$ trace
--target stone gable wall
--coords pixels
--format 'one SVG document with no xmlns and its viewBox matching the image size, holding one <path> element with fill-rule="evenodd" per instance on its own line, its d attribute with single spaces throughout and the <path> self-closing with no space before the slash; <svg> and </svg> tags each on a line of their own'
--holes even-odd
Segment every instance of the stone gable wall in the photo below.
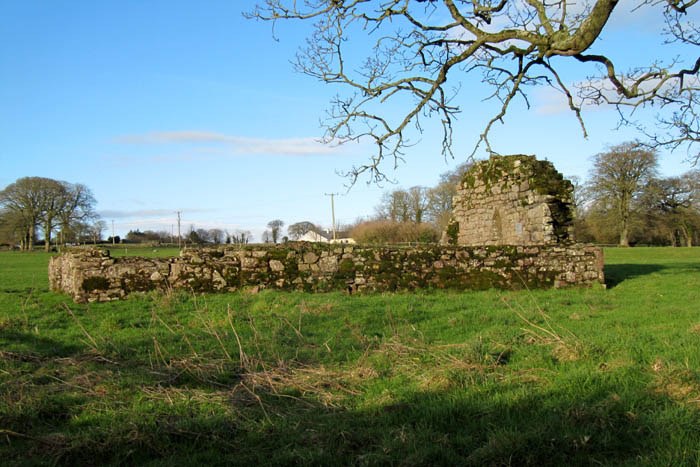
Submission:
<svg viewBox="0 0 700 467">
<path fill-rule="evenodd" d="M 470 289 L 501 288 L 589 286 L 603 283 L 603 257 L 600 248 L 581 245 L 551 246 L 493 246 L 471 247 L 431 246 L 416 248 L 382 248 L 301 243 L 292 243 L 283 245 L 235 248 L 184 250 L 178 258 L 112 258 L 107 250 L 73 250 L 52 258 L 49 265 L 49 277 L 52 290 L 69 294 L 76 302 L 110 301 L 123 298 L 132 293 L 156 290 L 183 289 L 195 292 L 234 291 L 250 287 L 289 290 L 321 291 L 344 290 L 350 293 L 368 291 L 391 291 L 425 289 Z"/>
<path fill-rule="evenodd" d="M 463 176 L 453 200 L 453 213 L 441 243 L 456 245 L 539 245 L 569 243 L 573 242 L 573 185 L 558 172 L 550 162 L 537 160 L 534 156 L 495 156 L 477 163 Z"/>
</svg>

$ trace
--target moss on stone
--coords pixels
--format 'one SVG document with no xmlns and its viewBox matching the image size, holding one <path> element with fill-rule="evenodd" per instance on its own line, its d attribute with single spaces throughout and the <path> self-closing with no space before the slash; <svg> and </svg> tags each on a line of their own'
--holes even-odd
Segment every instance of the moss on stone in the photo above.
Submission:
<svg viewBox="0 0 700 467">
<path fill-rule="evenodd" d="M 484 185 L 488 191 L 494 184 L 505 181 L 512 176 L 516 167 L 516 161 L 520 161 L 522 165 L 535 158 L 534 156 L 517 155 L 515 156 L 492 156 L 488 159 L 475 164 L 462 176 L 462 185 L 468 188 L 474 188 L 479 183 Z"/>
<path fill-rule="evenodd" d="M 91 292 L 97 290 L 106 290 L 110 288 L 110 281 L 106 277 L 98 276 L 92 276 L 84 279 L 81 285 L 82 290 L 86 292 Z"/>
<path fill-rule="evenodd" d="M 573 186 L 555 168 L 551 162 L 544 160 L 539 160 L 533 155 L 512 155 L 510 156 L 493 156 L 486 160 L 476 163 L 463 175 L 462 184 L 468 188 L 474 188 L 479 181 L 488 189 L 496 183 L 505 181 L 506 185 L 516 177 L 526 180 L 530 183 L 531 188 L 540 194 L 558 196 L 566 199 L 570 198 Z"/>
<path fill-rule="evenodd" d="M 228 287 L 236 287 L 240 285 L 240 267 L 233 265 L 226 265 L 221 269 L 220 273 L 226 282 Z"/>
<path fill-rule="evenodd" d="M 332 273 L 319 269 L 317 265 L 303 263 L 303 255 L 294 249 L 278 247 L 275 254 L 284 264 L 286 268 L 273 271 L 261 261 L 255 269 L 241 270 L 238 260 L 226 255 L 221 259 L 194 252 L 200 258 L 207 259 L 207 264 L 189 264 L 186 260 L 164 265 L 155 261 L 118 261 L 108 264 L 102 262 L 98 265 L 75 262 L 89 277 L 84 280 L 77 291 L 70 291 L 77 299 L 106 300 L 108 296 L 123 296 L 129 293 L 163 288 L 170 282 L 172 287 L 189 289 L 198 292 L 214 292 L 249 286 L 255 286 L 312 292 L 347 289 L 377 291 L 413 290 L 419 288 L 433 288 L 463 290 L 498 287 L 506 289 L 533 288 L 574 285 L 574 282 L 563 280 L 564 272 L 572 267 L 572 262 L 591 271 L 602 267 L 595 252 L 589 248 L 573 247 L 549 249 L 541 246 L 490 246 L 473 247 L 446 247 L 428 246 L 409 248 L 369 248 L 355 247 L 351 253 L 337 247 L 329 252 L 316 248 L 305 247 L 303 251 L 323 253 L 322 259 L 332 257 L 337 261 L 337 269 Z M 590 285 L 599 281 L 576 277 L 575 284 Z M 271 250 L 262 248 L 252 251 L 260 259 Z"/>
<path fill-rule="evenodd" d="M 334 275 L 335 278 L 341 280 L 347 280 L 354 279 L 356 272 L 356 267 L 354 261 L 346 258 L 341 260 L 338 265 L 338 269 Z"/>
<path fill-rule="evenodd" d="M 458 236 L 460 227 L 459 222 L 455 221 L 451 221 L 448 225 L 446 231 L 447 239 L 449 245 L 457 245 L 458 241 Z"/>
<path fill-rule="evenodd" d="M 287 259 L 289 251 L 285 248 L 279 247 L 269 250 L 267 253 L 267 258 L 270 260 L 275 259 L 273 260 L 278 260 L 285 263 Z"/>
</svg>

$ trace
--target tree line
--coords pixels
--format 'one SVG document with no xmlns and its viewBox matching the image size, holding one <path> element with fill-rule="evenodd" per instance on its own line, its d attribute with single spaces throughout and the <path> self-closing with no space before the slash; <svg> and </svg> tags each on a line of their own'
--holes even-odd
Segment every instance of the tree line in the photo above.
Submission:
<svg viewBox="0 0 700 467">
<path fill-rule="evenodd" d="M 700 245 L 700 170 L 691 170 L 679 176 L 663 177 L 658 174 L 658 154 L 646 146 L 634 141 L 613 146 L 608 151 L 595 155 L 588 182 L 576 187 L 576 211 L 575 234 L 578 241 L 627 246 L 635 244 L 682 246 Z"/>
<path fill-rule="evenodd" d="M 637 244 L 680 246 L 700 245 L 700 170 L 691 170 L 678 176 L 662 177 L 658 171 L 658 154 L 649 146 L 633 141 L 613 146 L 593 157 L 593 164 L 586 182 L 571 176 L 574 185 L 575 237 L 577 241 L 625 246 Z M 0 193 L 0 244 L 18 245 L 22 250 L 31 250 L 41 239 L 47 252 L 55 244 L 100 242 L 106 225 L 93 210 L 96 202 L 90 190 L 85 185 L 39 177 L 24 177 L 5 187 Z M 360 243 L 370 244 L 405 243 L 437 243 L 451 216 L 453 199 L 459 183 L 472 163 L 467 162 L 440 176 L 438 183 L 432 187 L 415 186 L 407 189 L 399 188 L 384 193 L 372 216 L 336 230 Z M 249 230 L 196 229 L 192 226 L 182 240 L 190 244 L 247 244 L 254 240 Z M 297 240 L 310 231 L 329 237 L 329 231 L 307 221 L 298 222 L 287 226 L 287 236 L 283 236 L 284 221 L 278 219 L 268 222 L 260 240 L 264 243 Z M 131 230 L 124 240 L 130 243 L 171 243 L 175 241 L 172 232 Z M 110 237 L 109 242 L 122 240 Z"/>
<path fill-rule="evenodd" d="M 249 230 L 238 229 L 232 232 L 218 228 L 212 228 L 208 229 L 200 228 L 191 225 L 188 233 L 184 235 L 180 240 L 186 244 L 202 245 L 211 244 L 215 245 L 224 244 L 247 244 L 253 241 L 253 236 Z M 178 238 L 174 233 L 163 230 L 144 230 L 136 229 L 129 231 L 123 239 L 115 236 L 115 243 L 150 244 L 167 244 L 178 243 Z M 111 236 L 107 241 L 111 243 Z"/>
<path fill-rule="evenodd" d="M 62 244 L 73 242 L 94 240 L 106 227 L 94 210 L 95 199 L 89 188 L 82 184 L 75 184 L 42 177 L 25 177 L 17 180 L 0 191 L 0 242 L 18 246 L 23 250 L 32 250 L 37 243 L 40 233 L 46 251 L 50 250 L 52 242 Z"/>
<path fill-rule="evenodd" d="M 408 188 L 398 188 L 384 193 L 375 209 L 374 214 L 367 219 L 361 219 L 349 226 L 350 236 L 358 242 L 370 244 L 395 243 L 434 243 L 438 242 L 450 219 L 453 199 L 463 175 L 472 166 L 472 162 L 465 162 L 455 168 L 440 175 L 438 183 L 434 187 L 416 186 Z"/>
<path fill-rule="evenodd" d="M 680 246 L 700 245 L 700 170 L 691 170 L 679 176 L 661 177 L 658 171 L 658 153 L 652 148 L 637 141 L 632 141 L 613 146 L 593 157 L 593 164 L 586 182 L 577 177 L 570 177 L 574 183 L 575 239 L 581 242 L 627 246 L 637 244 Z M 450 219 L 452 208 L 452 200 L 461 179 L 472 163 L 467 162 L 453 170 L 442 174 L 437 185 L 433 187 L 416 186 L 406 189 L 400 188 L 384 193 L 371 218 L 357 222 L 351 229 L 351 236 L 358 242 L 371 243 L 437 242 Z"/>
</svg>

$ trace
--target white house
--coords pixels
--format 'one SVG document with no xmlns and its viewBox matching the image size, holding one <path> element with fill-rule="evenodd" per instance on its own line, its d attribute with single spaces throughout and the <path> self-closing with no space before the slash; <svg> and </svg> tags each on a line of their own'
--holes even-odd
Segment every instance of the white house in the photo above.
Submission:
<svg viewBox="0 0 700 467">
<path fill-rule="evenodd" d="M 300 237 L 299 237 L 298 241 L 314 242 L 329 243 L 331 239 L 320 233 L 312 230 L 308 231 Z"/>
<path fill-rule="evenodd" d="M 322 232 L 311 230 L 300 237 L 297 241 L 303 241 L 321 243 L 351 244 L 355 244 L 354 239 L 347 237 L 337 238 L 334 240 L 331 232 L 326 231 Z M 340 237 L 337 234 L 336 237 Z"/>
</svg>

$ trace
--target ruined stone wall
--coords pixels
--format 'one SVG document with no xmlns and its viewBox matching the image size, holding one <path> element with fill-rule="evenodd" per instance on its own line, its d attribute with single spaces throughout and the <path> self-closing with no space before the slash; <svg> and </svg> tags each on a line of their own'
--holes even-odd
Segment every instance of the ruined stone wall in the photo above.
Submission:
<svg viewBox="0 0 700 467">
<path fill-rule="evenodd" d="M 280 246 L 191 250 L 185 250 L 178 258 L 113 258 L 105 250 L 73 250 L 52 258 L 48 267 L 51 290 L 68 293 L 77 302 L 107 301 L 123 298 L 131 293 L 155 290 L 182 289 L 197 292 L 233 291 L 248 287 L 313 291 L 345 290 L 349 292 L 427 289 L 471 289 L 500 288 L 588 286 L 603 283 L 603 258 L 601 249 L 579 245 L 557 246 L 493 246 L 473 247 L 429 246 L 417 248 L 382 248 L 302 243 L 291 243 Z"/>
<path fill-rule="evenodd" d="M 456 245 L 539 245 L 569 243 L 573 242 L 573 185 L 558 172 L 550 162 L 537 160 L 534 156 L 495 156 L 477 163 L 463 176 L 453 200 L 453 214 L 442 239 L 442 243 Z"/>
</svg>

